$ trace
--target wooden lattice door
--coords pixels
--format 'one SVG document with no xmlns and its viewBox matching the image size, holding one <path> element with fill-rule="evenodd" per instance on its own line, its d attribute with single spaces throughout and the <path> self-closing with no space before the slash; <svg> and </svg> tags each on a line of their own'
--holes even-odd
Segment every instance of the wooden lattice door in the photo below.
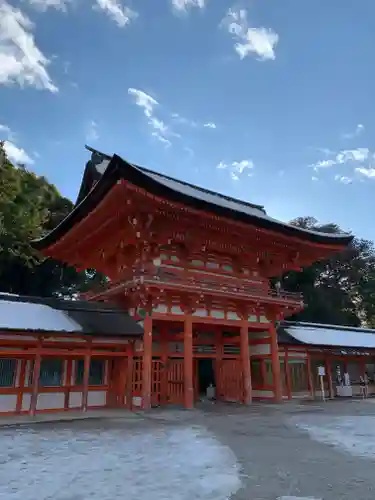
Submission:
<svg viewBox="0 0 375 500">
<path fill-rule="evenodd" d="M 234 359 L 230 360 L 223 360 L 218 368 L 219 380 L 218 386 L 220 391 L 218 395 L 218 399 L 230 402 L 241 402 L 243 399 L 243 378 L 241 362 L 239 359 Z"/>
<path fill-rule="evenodd" d="M 184 366 L 183 359 L 170 359 L 168 365 L 168 389 L 167 393 L 168 397 L 168 404 L 175 404 L 179 405 L 184 403 Z"/>
<path fill-rule="evenodd" d="M 160 360 L 152 360 L 152 376 L 151 399 L 151 406 L 160 406 L 161 398 L 161 381 L 162 369 L 162 364 Z"/>
</svg>

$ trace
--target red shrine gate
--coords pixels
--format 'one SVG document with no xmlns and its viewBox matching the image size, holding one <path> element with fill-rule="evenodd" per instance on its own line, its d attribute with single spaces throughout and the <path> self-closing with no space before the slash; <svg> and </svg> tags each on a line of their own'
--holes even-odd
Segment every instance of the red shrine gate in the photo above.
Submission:
<svg viewBox="0 0 375 500">
<path fill-rule="evenodd" d="M 147 410 L 153 404 L 183 404 L 187 408 L 192 408 L 199 391 L 199 359 L 211 359 L 219 399 L 250 403 L 253 397 L 282 399 L 282 384 L 277 336 L 275 326 L 276 322 L 303 309 L 302 295 L 272 290 L 269 279 L 289 271 L 297 271 L 317 260 L 326 258 L 345 248 L 352 241 L 350 236 L 317 233 L 287 225 L 268 217 L 263 207 L 239 201 L 159 174 L 128 163 L 117 156 L 109 157 L 91 149 L 93 155 L 87 165 L 76 205 L 70 215 L 50 233 L 33 245 L 46 255 L 81 269 L 94 268 L 108 277 L 108 285 L 88 295 L 90 299 L 116 303 L 133 315 L 142 310 L 144 314 L 144 342 L 135 345 L 112 372 L 113 398 L 119 404 L 140 405 Z M 258 369 L 257 360 L 267 385 L 258 389 L 252 383 L 252 374 Z M 84 367 L 87 379 L 89 367 L 88 362 Z"/>
</svg>

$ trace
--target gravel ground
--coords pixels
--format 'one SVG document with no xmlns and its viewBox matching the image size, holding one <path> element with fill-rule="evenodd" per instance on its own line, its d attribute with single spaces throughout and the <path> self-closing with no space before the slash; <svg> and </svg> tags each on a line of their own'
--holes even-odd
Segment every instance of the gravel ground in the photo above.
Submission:
<svg viewBox="0 0 375 500">
<path fill-rule="evenodd" d="M 375 499 L 375 404 L 369 401 L 336 402 L 305 404 L 286 403 L 282 405 L 256 404 L 248 408 L 224 405 L 203 405 L 196 410 L 188 412 L 176 410 L 154 411 L 133 420 L 111 419 L 44 424 L 24 429 L 4 429 L 0 431 L 0 497 L 12 500 L 82 500 L 91 499 L 112 500 L 137 498 L 141 500 L 190 500 L 194 498 L 222 500 L 229 497 L 235 500 L 261 500 L 332 499 L 371 500 Z"/>
</svg>

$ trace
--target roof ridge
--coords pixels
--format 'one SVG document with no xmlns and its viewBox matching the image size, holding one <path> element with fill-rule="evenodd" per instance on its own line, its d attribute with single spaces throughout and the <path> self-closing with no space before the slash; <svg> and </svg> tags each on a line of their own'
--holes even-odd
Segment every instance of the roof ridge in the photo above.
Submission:
<svg viewBox="0 0 375 500">
<path fill-rule="evenodd" d="M 140 166 L 134 163 L 128 162 L 132 166 L 146 173 L 150 173 L 161 177 L 178 183 L 187 186 L 191 187 L 205 193 L 212 195 L 246 206 L 260 210 L 266 215 L 266 211 L 263 205 L 260 205 L 249 202 L 221 193 L 217 192 L 177 178 L 164 174 L 142 166 Z M 95 153 L 101 155 L 108 160 L 112 159 L 112 156 L 108 155 L 97 150 L 91 147 L 86 145 L 85 148 L 92 153 Z"/>
</svg>

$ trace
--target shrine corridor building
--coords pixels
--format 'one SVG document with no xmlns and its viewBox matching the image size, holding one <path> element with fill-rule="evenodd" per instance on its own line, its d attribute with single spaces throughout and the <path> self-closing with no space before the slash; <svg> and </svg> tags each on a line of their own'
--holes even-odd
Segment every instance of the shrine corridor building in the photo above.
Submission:
<svg viewBox="0 0 375 500">
<path fill-rule="evenodd" d="M 75 208 L 55 229 L 32 245 L 45 255 L 79 269 L 93 268 L 108 277 L 106 285 L 84 297 L 94 304 L 97 311 L 107 311 L 107 322 L 115 321 L 108 310 L 122 310 L 127 319 L 122 332 L 116 331 L 109 335 L 110 326 L 102 323 L 95 330 L 82 326 L 69 329 L 36 336 L 18 347 L 16 353 L 7 356 L 26 358 L 31 362 L 20 365 L 19 370 L 30 370 L 29 387 L 31 403 L 25 406 L 32 413 L 46 409 L 38 403 L 44 361 L 64 360 L 68 387 L 81 390 L 82 396 L 77 406 L 85 410 L 95 389 L 94 376 L 98 358 L 106 361 L 101 377 L 106 379 L 106 405 L 114 407 L 140 407 L 147 409 L 154 405 L 178 404 L 192 409 L 200 393 L 210 383 L 214 382 L 217 399 L 248 404 L 254 399 L 268 398 L 278 402 L 290 394 L 290 371 L 293 361 L 303 357 L 311 365 L 310 356 L 300 345 L 279 349 L 276 324 L 304 308 L 302 295 L 271 289 L 270 279 L 292 270 L 297 271 L 345 249 L 352 239 L 349 235 L 325 234 L 303 229 L 280 222 L 268 216 L 263 207 L 231 198 L 128 163 L 118 156 L 108 156 L 89 148 L 92 154 L 85 171 Z M 67 399 L 61 408 L 70 409 Z M 141 323 L 144 335 L 138 331 Z M 310 367 L 306 373 L 312 379 Z M 72 383 L 74 369 L 76 382 Z"/>
</svg>

